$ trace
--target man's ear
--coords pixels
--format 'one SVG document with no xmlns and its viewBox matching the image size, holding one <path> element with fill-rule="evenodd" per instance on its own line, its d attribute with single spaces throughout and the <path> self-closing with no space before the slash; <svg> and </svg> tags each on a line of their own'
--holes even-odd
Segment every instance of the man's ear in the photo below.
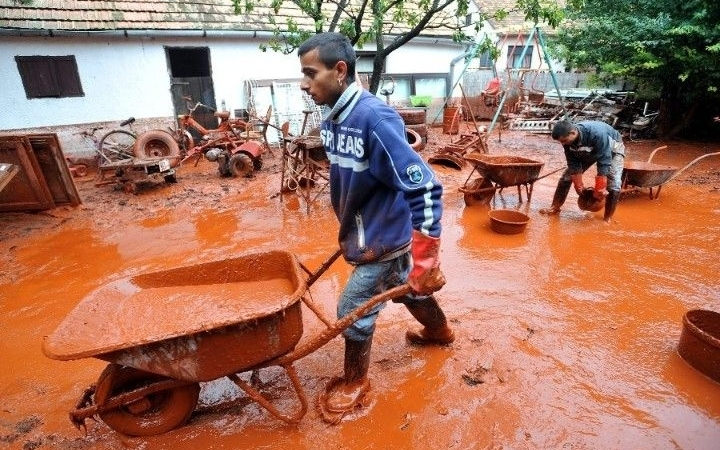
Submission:
<svg viewBox="0 0 720 450">
<path fill-rule="evenodd" d="M 348 67 L 346 62 L 344 61 L 338 61 L 335 66 L 335 69 L 337 73 L 338 79 L 341 80 L 345 81 L 347 79 L 348 75 Z"/>
</svg>

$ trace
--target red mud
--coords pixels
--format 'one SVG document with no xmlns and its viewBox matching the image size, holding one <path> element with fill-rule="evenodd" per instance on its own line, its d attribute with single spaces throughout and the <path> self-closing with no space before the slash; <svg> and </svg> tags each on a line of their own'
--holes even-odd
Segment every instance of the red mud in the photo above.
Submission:
<svg viewBox="0 0 720 450">
<path fill-rule="evenodd" d="M 559 172 L 535 182 L 532 201 L 517 205 L 517 190 L 508 187 L 494 201 L 494 208 L 517 208 L 531 217 L 525 232 L 513 236 L 491 232 L 486 205 L 466 206 L 459 190 L 472 170 L 435 166 L 446 187 L 442 264 L 448 283 L 438 296 L 455 330 L 457 341 L 446 349 L 408 346 L 403 332 L 415 322 L 402 306 L 390 303 L 380 315 L 371 361 L 372 405 L 334 427 L 321 422 L 314 402 L 325 383 L 342 369 L 342 342 L 338 338 L 294 364 L 312 406 L 299 425 L 288 425 L 273 417 L 224 379 L 202 384 L 199 407 L 185 426 L 159 436 L 132 439 L 117 434 L 101 422 L 89 422 L 87 438 L 71 427 L 67 414 L 86 387 L 95 381 L 107 363 L 93 358 L 62 362 L 42 356 L 41 342 L 85 296 L 117 279 L 179 266 L 278 249 L 294 252 L 305 266 L 315 270 L 335 249 L 336 223 L 324 194 L 306 211 L 304 202 L 292 193 L 280 198 L 280 158 L 267 155 L 265 167 L 251 179 L 220 179 L 215 165 L 206 161 L 178 170 L 178 185 L 161 185 L 131 195 L 93 186 L 92 175 L 77 182 L 84 206 L 35 214 L 0 213 L 0 353 L 3 359 L 0 374 L 0 447 L 74 449 L 322 448 L 363 449 L 715 449 L 720 441 L 720 386 L 685 363 L 676 353 L 684 313 L 691 309 L 720 309 L 718 242 L 720 215 L 720 171 L 717 157 L 704 159 L 664 186 L 658 199 L 651 200 L 645 191 L 623 196 L 612 224 L 604 224 L 599 213 L 580 212 L 572 192 L 559 216 L 545 217 L 537 211 L 549 204 Z M 559 146 L 544 135 L 503 132 L 501 143 L 495 133 L 489 140 L 490 152 L 543 160 L 541 175 L 565 165 Z M 668 145 L 652 162 L 680 167 L 702 154 L 718 150 L 718 145 L 649 141 L 627 143 L 629 160 L 644 161 L 655 146 Z M 310 288 L 311 296 L 331 314 L 350 267 L 340 260 Z M 297 408 L 288 379 L 277 367 L 261 370 L 262 392 L 284 412 Z M 433 129 L 423 155 L 428 158 L 450 138 Z M 320 332 L 324 326 L 306 310 L 303 340 Z"/>
</svg>

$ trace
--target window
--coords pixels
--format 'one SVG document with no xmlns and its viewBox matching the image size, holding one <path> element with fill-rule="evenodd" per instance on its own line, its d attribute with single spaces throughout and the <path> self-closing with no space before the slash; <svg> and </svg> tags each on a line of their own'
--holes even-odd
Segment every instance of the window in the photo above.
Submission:
<svg viewBox="0 0 720 450">
<path fill-rule="evenodd" d="M 363 74 L 371 74 L 373 71 L 374 60 L 376 53 L 368 51 L 356 51 L 356 57 L 357 55 L 356 64 L 356 72 Z"/>
<path fill-rule="evenodd" d="M 479 62 L 479 67 L 482 68 L 491 68 L 495 65 L 495 61 L 492 59 L 489 51 L 486 51 L 481 54 L 478 58 Z"/>
<path fill-rule="evenodd" d="M 75 58 L 72 54 L 68 56 L 16 56 L 15 58 L 25 91 L 28 98 L 65 97 L 78 97 L 84 95 Z"/>
<path fill-rule="evenodd" d="M 527 51 L 525 46 L 509 46 L 508 49 L 507 68 L 530 68 L 532 59 L 533 51 L 533 46 L 527 46 Z M 520 58 L 523 53 L 525 50 L 525 55 L 522 61 L 520 61 Z"/>
</svg>

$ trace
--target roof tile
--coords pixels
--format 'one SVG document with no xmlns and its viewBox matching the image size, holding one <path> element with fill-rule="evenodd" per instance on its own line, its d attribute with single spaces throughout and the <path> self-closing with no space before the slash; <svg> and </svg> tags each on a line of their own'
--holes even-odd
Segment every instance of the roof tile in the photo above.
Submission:
<svg viewBox="0 0 720 450">
<path fill-rule="evenodd" d="M 36 0 L 28 4 L 22 4 L 14 0 L 0 0 L 0 29 L 61 30 L 148 30 L 156 29 L 177 30 L 221 30 L 248 31 L 272 30 L 271 17 L 281 26 L 289 18 L 293 18 L 299 24 L 310 27 L 314 23 L 297 6 L 287 2 L 283 5 L 283 9 L 277 14 L 268 6 L 269 0 L 261 0 L 254 10 L 240 15 L 234 13 L 231 0 L 135 0 L 113 1 L 75 0 Z M 433 34 L 437 36 L 451 36 L 451 30 L 445 29 L 432 29 Z M 405 32 L 407 28 L 397 27 L 395 33 Z"/>
</svg>

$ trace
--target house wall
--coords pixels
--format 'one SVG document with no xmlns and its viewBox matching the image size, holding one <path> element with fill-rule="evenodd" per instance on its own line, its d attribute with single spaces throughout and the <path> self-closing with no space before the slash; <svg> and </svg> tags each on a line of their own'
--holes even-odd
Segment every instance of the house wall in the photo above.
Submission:
<svg viewBox="0 0 720 450">
<path fill-rule="evenodd" d="M 145 35 L 103 35 L 99 33 L 91 36 L 0 36 L 0 77 L 3 81 L 0 99 L 5 106 L 0 118 L 0 131 L 25 132 L 57 132 L 65 152 L 71 155 L 92 156 L 92 144 L 79 134 L 97 124 L 107 129 L 116 127 L 119 122 L 131 116 L 136 118 L 135 131 L 173 126 L 174 114 L 170 86 L 170 75 L 166 60 L 165 46 L 184 47 L 209 47 L 216 106 L 220 106 L 224 100 L 229 111 L 246 107 L 246 84 L 251 85 L 258 80 L 300 80 L 299 62 L 296 54 L 285 55 L 272 51 L 259 51 L 260 39 L 248 37 L 166 37 L 158 33 Z M 15 60 L 16 55 L 28 56 L 35 55 L 50 56 L 75 55 L 85 96 L 79 97 L 27 99 Z M 387 61 L 387 73 L 448 73 L 452 60 L 464 51 L 461 46 L 423 39 L 414 41 L 391 54 Z M 258 111 L 266 111 L 268 100 L 266 94 L 256 106 Z M 298 114 L 302 115 L 303 105 L 298 105 Z"/>
<path fill-rule="evenodd" d="M 243 103 L 243 80 L 297 76 L 299 72 L 297 58 L 272 52 L 263 53 L 258 48 L 259 42 L 233 40 L 138 38 L 98 38 L 50 37 L 42 38 L 1 37 L 0 42 L 0 76 L 4 81 L 3 102 L 12 106 L 7 114 L 0 115 L 0 129 L 4 130 L 121 120 L 132 115 L 137 118 L 170 117 L 174 115 L 170 90 L 170 76 L 166 61 L 164 46 L 207 46 L 210 50 L 212 73 L 217 105 L 224 99 L 229 107 Z M 14 58 L 17 55 L 75 55 L 84 92 L 84 97 L 27 99 Z"/>
<path fill-rule="evenodd" d="M 296 79 L 301 75 L 296 54 L 284 55 L 271 51 L 263 52 L 259 50 L 260 40 L 247 38 L 165 38 L 152 36 L 146 37 L 21 37 L 1 36 L 0 41 L 0 76 L 3 81 L 2 100 L 7 105 L 12 105 L 7 114 L 0 115 L 0 129 L 4 130 L 119 120 L 132 116 L 140 118 L 173 116 L 169 77 L 164 46 L 207 46 L 210 50 L 212 74 L 217 106 L 224 100 L 229 110 L 245 107 L 243 84 L 249 80 Z M 85 97 L 27 99 L 14 58 L 17 55 L 75 55 Z M 387 61 L 387 72 L 449 72 L 450 60 L 460 52 L 460 46 L 424 43 L 407 45 L 391 54 Z"/>
</svg>

